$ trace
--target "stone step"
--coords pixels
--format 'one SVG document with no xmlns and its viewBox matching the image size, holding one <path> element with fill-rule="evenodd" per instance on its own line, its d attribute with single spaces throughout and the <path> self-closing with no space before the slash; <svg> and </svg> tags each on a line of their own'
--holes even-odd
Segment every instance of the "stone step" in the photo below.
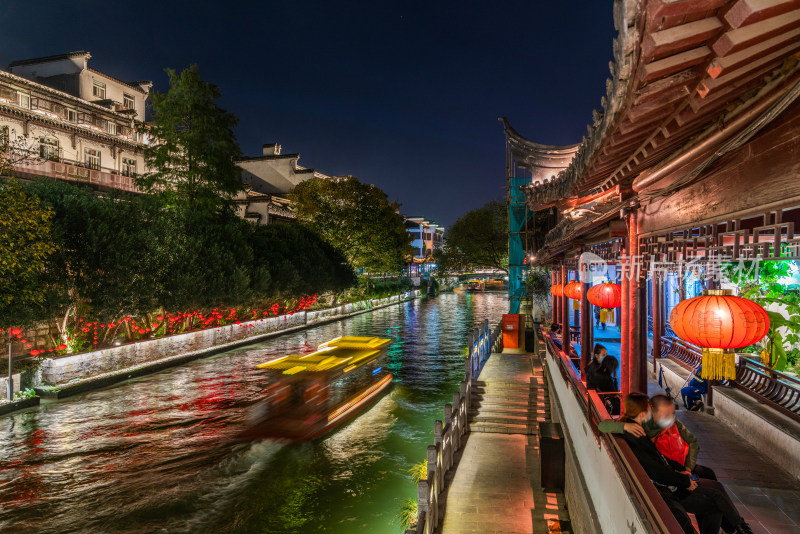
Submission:
<svg viewBox="0 0 800 534">
<path fill-rule="evenodd" d="M 469 428 L 470 432 L 498 433 L 507 434 L 513 434 L 534 435 L 538 434 L 538 427 L 535 425 L 530 426 L 521 424 L 502 424 L 494 423 L 478 422 L 476 423 L 470 423 Z"/>
<path fill-rule="evenodd" d="M 533 417 L 524 416 L 520 417 L 499 415 L 487 415 L 479 414 L 470 418 L 468 422 L 471 423 L 483 423 L 507 425 L 537 425 L 539 421 L 543 422 L 547 419 L 545 416 Z"/>
<path fill-rule="evenodd" d="M 472 385 L 475 387 L 481 387 L 485 388 L 488 387 L 499 389 L 527 389 L 530 385 L 530 381 L 519 381 L 513 382 L 490 380 L 488 381 L 474 380 Z"/>
<path fill-rule="evenodd" d="M 470 406 L 472 411 L 479 411 L 482 413 L 496 413 L 494 412 L 513 414 L 543 413 L 547 413 L 551 412 L 548 408 L 522 405 L 511 405 L 492 403 L 474 403 Z"/>
</svg>

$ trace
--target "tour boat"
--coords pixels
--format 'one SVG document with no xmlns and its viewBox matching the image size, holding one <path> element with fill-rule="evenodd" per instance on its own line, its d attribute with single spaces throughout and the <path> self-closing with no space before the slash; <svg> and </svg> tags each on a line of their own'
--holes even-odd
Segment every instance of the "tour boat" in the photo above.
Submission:
<svg viewBox="0 0 800 534">
<path fill-rule="evenodd" d="M 485 291 L 486 287 L 485 280 L 476 279 L 475 280 L 471 280 L 467 282 L 467 292 L 481 292 Z"/>
<path fill-rule="evenodd" d="M 245 437 L 258 438 L 264 437 L 288 440 L 294 442 L 304 442 L 322 435 L 348 420 L 372 403 L 391 383 L 393 376 L 386 369 L 383 355 L 391 340 L 374 337 L 343 336 L 319 345 L 317 351 L 303 355 L 299 354 L 289 355 L 258 365 L 259 369 L 266 371 L 267 386 L 264 400 L 258 403 L 250 415 L 249 428 L 245 433 Z"/>
</svg>

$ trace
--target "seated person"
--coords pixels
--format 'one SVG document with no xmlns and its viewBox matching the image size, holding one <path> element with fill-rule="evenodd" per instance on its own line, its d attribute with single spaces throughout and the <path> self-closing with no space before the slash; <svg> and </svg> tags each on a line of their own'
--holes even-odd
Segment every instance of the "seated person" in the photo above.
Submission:
<svg viewBox="0 0 800 534">
<path fill-rule="evenodd" d="M 589 385 L 595 373 L 600 366 L 603 360 L 607 355 L 607 349 L 600 343 L 594 345 L 591 362 L 585 367 L 587 387 L 593 390 L 592 386 Z"/>
<path fill-rule="evenodd" d="M 685 469 L 698 477 L 713 480 L 717 480 L 715 473 L 711 468 L 696 464 L 699 448 L 699 443 L 692 433 L 675 416 L 675 405 L 671 398 L 664 395 L 655 395 L 650 400 L 653 416 L 651 420 L 645 422 L 641 427 L 632 427 L 633 432 L 638 436 L 643 431 L 647 437 L 653 441 L 659 451 L 668 458 L 684 465 Z M 602 432 L 618 434 L 631 430 L 630 426 L 627 430 L 624 423 L 610 419 L 600 423 L 598 427 Z"/>
<path fill-rule="evenodd" d="M 631 393 L 624 398 L 624 415 L 619 421 L 623 423 L 625 431 L 622 435 L 650 479 L 658 489 L 687 534 L 694 531 L 687 529 L 686 523 L 681 516 L 682 511 L 695 514 L 698 520 L 701 534 L 718 534 L 721 525 L 727 534 L 752 534 L 752 530 L 739 514 L 723 486 L 717 481 L 699 478 L 689 473 L 682 464 L 669 459 L 659 452 L 653 443 L 645 434 L 643 424 L 652 419 L 652 412 L 647 396 L 641 393 Z"/>
<path fill-rule="evenodd" d="M 684 387 L 680 390 L 685 408 L 692 411 L 699 409 L 703 405 L 702 396 L 707 394 L 708 390 L 708 381 L 699 377 L 701 376 L 702 365 L 699 365 L 693 374 L 687 386 Z"/>
<path fill-rule="evenodd" d="M 605 356 L 600 364 L 592 374 L 589 373 L 589 368 L 587 365 L 587 388 L 596 390 L 601 393 L 614 393 L 619 391 L 617 379 L 617 372 L 619 365 L 618 360 L 613 356 Z M 620 415 L 620 399 L 615 396 L 602 396 L 607 411 L 612 415 Z"/>
<path fill-rule="evenodd" d="M 551 323 L 549 332 L 554 335 L 558 334 L 561 332 L 561 328 L 559 324 L 557 323 Z"/>
</svg>

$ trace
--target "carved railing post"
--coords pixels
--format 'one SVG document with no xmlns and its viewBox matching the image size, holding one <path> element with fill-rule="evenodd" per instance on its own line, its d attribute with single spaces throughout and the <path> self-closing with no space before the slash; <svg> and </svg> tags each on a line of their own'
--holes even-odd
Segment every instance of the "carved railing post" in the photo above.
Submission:
<svg viewBox="0 0 800 534">
<path fill-rule="evenodd" d="M 442 444 L 443 439 L 443 422 L 437 419 L 434 423 L 434 441 L 436 445 Z"/>
</svg>

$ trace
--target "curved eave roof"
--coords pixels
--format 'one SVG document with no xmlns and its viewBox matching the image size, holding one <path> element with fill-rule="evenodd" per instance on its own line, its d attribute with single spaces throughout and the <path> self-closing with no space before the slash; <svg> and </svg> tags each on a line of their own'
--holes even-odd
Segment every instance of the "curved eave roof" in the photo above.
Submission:
<svg viewBox="0 0 800 534">
<path fill-rule="evenodd" d="M 506 118 L 503 117 L 499 119 L 502 123 L 513 157 L 519 166 L 527 168 L 539 168 L 552 169 L 559 172 L 568 166 L 578 149 L 579 144 L 565 145 L 547 145 L 534 142 L 520 135 L 510 124 Z"/>
<path fill-rule="evenodd" d="M 601 111 L 593 111 L 593 120 L 568 167 L 553 180 L 525 189 L 532 209 L 538 209 L 569 197 L 585 198 L 602 193 L 616 186 L 627 189 L 642 171 L 656 166 L 688 147 L 728 113 L 733 113 L 765 95 L 756 91 L 788 73 L 800 50 L 800 5 L 796 2 L 763 2 L 759 0 L 713 0 L 676 2 L 672 0 L 614 0 L 614 22 L 618 34 L 613 43 L 613 57 Z"/>
</svg>

